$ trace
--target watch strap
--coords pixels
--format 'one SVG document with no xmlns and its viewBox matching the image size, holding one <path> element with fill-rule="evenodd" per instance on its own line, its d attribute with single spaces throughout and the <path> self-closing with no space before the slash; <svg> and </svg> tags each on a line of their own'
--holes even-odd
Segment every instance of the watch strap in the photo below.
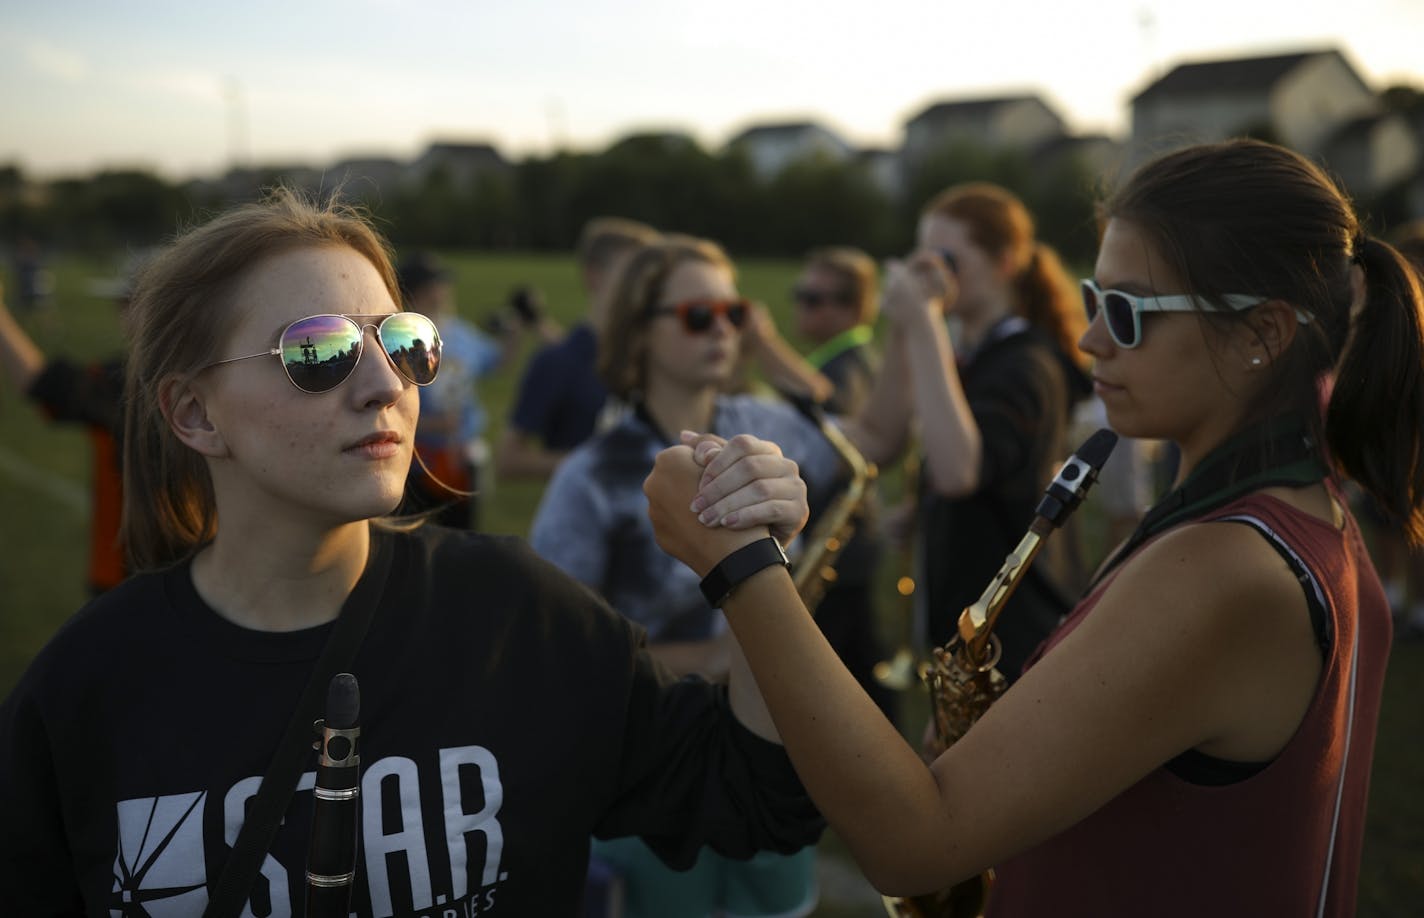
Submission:
<svg viewBox="0 0 1424 918">
<path fill-rule="evenodd" d="M 733 551 L 713 568 L 700 582 L 700 588 L 709 605 L 715 608 L 721 607 L 735 587 L 756 573 L 769 566 L 779 565 L 789 569 L 790 564 L 780 544 L 775 538 L 768 536 Z"/>
</svg>

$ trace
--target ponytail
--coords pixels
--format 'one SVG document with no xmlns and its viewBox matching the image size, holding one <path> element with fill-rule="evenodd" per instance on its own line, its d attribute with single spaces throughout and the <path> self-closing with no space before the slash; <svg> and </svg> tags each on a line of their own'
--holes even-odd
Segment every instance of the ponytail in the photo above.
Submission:
<svg viewBox="0 0 1424 918">
<path fill-rule="evenodd" d="M 1089 357 L 1078 348 L 1078 342 L 1086 328 L 1086 317 L 1076 288 L 1055 251 L 1044 243 L 1034 243 L 1030 251 L 1028 262 L 1014 282 L 1019 312 L 1033 326 L 1041 329 L 1050 336 L 1064 356 L 1083 369 L 1087 370 Z"/>
<path fill-rule="evenodd" d="M 1424 295 L 1419 274 L 1388 244 L 1362 236 L 1355 243 L 1355 261 L 1364 276 L 1365 297 L 1352 316 L 1343 354 L 1338 364 L 1326 416 L 1326 438 L 1332 455 L 1343 471 L 1368 491 L 1415 545 L 1424 544 L 1424 396 Z"/>
</svg>

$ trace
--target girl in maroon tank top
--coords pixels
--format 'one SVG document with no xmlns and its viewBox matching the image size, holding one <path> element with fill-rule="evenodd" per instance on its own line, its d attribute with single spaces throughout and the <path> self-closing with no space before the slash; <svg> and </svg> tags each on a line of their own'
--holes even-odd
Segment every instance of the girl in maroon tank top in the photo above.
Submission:
<svg viewBox="0 0 1424 918">
<path fill-rule="evenodd" d="M 1114 429 L 1125 436 L 1169 439 L 1181 450 L 1179 478 L 1005 695 L 928 768 L 840 667 L 797 602 L 788 578 L 768 568 L 741 585 L 724 607 L 805 785 L 876 887 L 896 896 L 924 894 L 997 866 L 990 915 L 1352 915 L 1378 706 L 1390 638 L 1389 609 L 1336 482 L 1350 477 L 1379 501 L 1416 543 L 1424 536 L 1424 329 L 1420 283 L 1393 248 L 1368 236 L 1344 195 L 1318 167 L 1292 151 L 1257 141 L 1232 141 L 1174 151 L 1143 166 L 1103 204 L 1103 235 L 1093 277 L 1081 283 L 1089 324 L 1078 345 L 1094 360 L 1094 383 Z M 712 500 L 736 448 L 701 443 L 665 456 L 648 485 L 661 544 L 701 573 L 720 562 L 714 542 L 685 511 L 694 491 Z M 916 261 L 925 297 L 943 296 L 951 282 L 928 257 Z"/>
</svg>

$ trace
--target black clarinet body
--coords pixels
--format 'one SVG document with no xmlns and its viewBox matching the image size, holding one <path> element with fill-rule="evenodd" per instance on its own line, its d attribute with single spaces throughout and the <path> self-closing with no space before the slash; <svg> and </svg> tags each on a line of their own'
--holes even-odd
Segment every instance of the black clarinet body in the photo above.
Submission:
<svg viewBox="0 0 1424 918">
<path fill-rule="evenodd" d="M 305 915 L 309 918 L 347 918 L 355 875 L 357 834 L 360 815 L 360 788 L 359 779 L 360 697 L 356 678 L 348 673 L 338 673 L 329 683 L 325 720 L 319 724 L 319 759 L 315 784 L 312 823 L 308 852 Z"/>
</svg>

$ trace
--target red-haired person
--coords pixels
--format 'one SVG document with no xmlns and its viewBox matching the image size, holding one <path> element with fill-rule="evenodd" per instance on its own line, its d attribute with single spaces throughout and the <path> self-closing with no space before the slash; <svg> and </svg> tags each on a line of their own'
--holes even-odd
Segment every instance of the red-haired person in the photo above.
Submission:
<svg viewBox="0 0 1424 918">
<path fill-rule="evenodd" d="M 868 458 L 884 465 L 903 451 L 913 422 L 918 425 L 923 468 L 918 519 L 920 556 L 917 597 L 924 617 L 922 636 L 935 647 L 949 641 L 959 611 L 973 602 L 1019 540 L 1052 473 L 1071 448 L 1066 439 L 1075 403 L 1090 392 L 1085 360 L 1074 345 L 1084 323 L 1077 291 L 1054 251 L 1035 237 L 1033 218 L 1020 200 L 999 186 L 979 183 L 950 187 L 924 206 L 917 227 L 916 248 L 908 259 L 891 262 L 885 274 L 882 312 L 889 320 L 884 369 L 866 405 L 846 430 Z M 1032 651 L 1070 607 L 1070 597 L 1051 563 L 1062 546 L 1050 543 L 1042 560 L 1011 597 L 997 630 L 1002 646 L 1001 672 L 1012 681 Z"/>
</svg>

